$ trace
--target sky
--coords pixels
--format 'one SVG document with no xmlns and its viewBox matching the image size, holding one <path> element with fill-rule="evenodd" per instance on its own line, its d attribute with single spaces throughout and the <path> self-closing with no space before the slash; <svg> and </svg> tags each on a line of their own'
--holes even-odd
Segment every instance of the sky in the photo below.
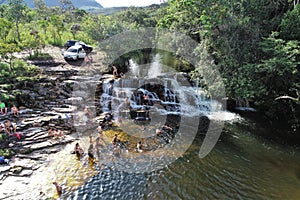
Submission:
<svg viewBox="0 0 300 200">
<path fill-rule="evenodd" d="M 119 7 L 134 6 L 138 7 L 139 6 L 147 6 L 153 4 L 158 4 L 162 2 L 162 0 L 95 0 L 99 3 L 105 8 L 110 7 Z"/>
</svg>

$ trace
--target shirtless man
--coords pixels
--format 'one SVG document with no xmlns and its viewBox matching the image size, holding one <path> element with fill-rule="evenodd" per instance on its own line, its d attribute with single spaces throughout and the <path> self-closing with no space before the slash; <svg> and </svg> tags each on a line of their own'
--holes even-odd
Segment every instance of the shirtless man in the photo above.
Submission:
<svg viewBox="0 0 300 200">
<path fill-rule="evenodd" d="M 13 106 L 11 109 L 12 113 L 14 116 L 18 116 L 19 114 L 18 108 L 14 105 Z"/>
<path fill-rule="evenodd" d="M 62 186 L 55 181 L 56 182 L 53 182 L 54 186 L 55 184 L 56 190 L 59 196 L 61 195 L 63 190 L 62 191 Z"/>
<path fill-rule="evenodd" d="M 116 66 L 114 64 L 113 67 L 113 74 L 114 76 L 118 76 L 118 71 Z"/>
</svg>

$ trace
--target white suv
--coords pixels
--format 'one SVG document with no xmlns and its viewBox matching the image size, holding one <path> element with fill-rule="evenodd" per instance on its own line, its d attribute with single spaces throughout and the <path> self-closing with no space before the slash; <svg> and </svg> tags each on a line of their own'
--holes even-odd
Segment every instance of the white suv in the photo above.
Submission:
<svg viewBox="0 0 300 200">
<path fill-rule="evenodd" d="M 63 52 L 64 59 L 67 60 L 76 60 L 85 58 L 86 54 L 86 53 L 82 46 L 80 45 L 77 45 L 69 47 L 66 51 Z"/>
</svg>

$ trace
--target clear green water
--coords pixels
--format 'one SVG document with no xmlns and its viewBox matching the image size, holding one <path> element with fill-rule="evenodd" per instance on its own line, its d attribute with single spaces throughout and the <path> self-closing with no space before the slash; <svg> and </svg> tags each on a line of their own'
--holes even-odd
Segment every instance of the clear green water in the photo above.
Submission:
<svg viewBox="0 0 300 200">
<path fill-rule="evenodd" d="M 114 158 L 104 152 L 102 156 L 107 156 L 110 158 L 104 158 L 106 167 L 100 164 L 95 167 L 89 166 L 87 160 L 76 161 L 74 165 L 82 165 L 78 170 L 73 170 L 74 174 L 68 175 L 62 173 L 65 171 L 62 166 L 61 172 L 56 172 L 64 174 L 63 182 L 71 188 L 63 198 L 76 199 L 296 199 L 300 199 L 300 152 L 299 148 L 281 145 L 266 140 L 247 130 L 247 126 L 251 126 L 251 123 L 243 127 L 227 123 L 221 137 L 213 150 L 207 157 L 200 159 L 198 155 L 200 146 L 203 140 L 201 136 L 197 138 L 189 149 L 184 155 L 168 166 L 159 170 L 147 173 L 138 174 L 119 171 L 112 166 L 109 166 L 109 162 L 114 162 Z M 269 131 L 262 128 L 261 126 L 260 131 Z M 71 187 L 76 185 L 77 182 L 77 187 Z"/>
</svg>

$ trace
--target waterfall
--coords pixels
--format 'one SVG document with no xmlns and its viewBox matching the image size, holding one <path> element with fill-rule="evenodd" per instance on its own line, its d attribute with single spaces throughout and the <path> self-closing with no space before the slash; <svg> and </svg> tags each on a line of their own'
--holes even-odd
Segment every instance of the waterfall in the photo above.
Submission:
<svg viewBox="0 0 300 200">
<path fill-rule="evenodd" d="M 211 118 L 221 119 L 224 115 L 224 109 L 220 103 L 211 99 L 206 91 L 199 87 L 197 83 L 193 86 L 189 83 L 185 74 L 183 73 L 174 73 L 172 68 L 169 73 L 162 74 L 162 66 L 160 63 L 161 58 L 157 53 L 154 57 L 154 61 L 149 65 L 140 66 L 132 60 L 130 60 L 130 71 L 127 73 L 130 75 L 125 78 L 118 79 L 113 82 L 103 82 L 102 88 L 103 92 L 100 99 L 100 103 L 103 112 L 114 112 L 114 114 L 122 113 L 131 111 L 143 110 L 145 106 L 149 106 L 150 113 L 155 112 L 160 115 L 165 115 L 172 114 L 193 117 L 205 115 Z M 125 99 L 128 98 L 127 102 L 130 101 L 130 108 L 125 106 Z M 145 96 L 149 96 L 147 98 L 148 103 L 145 104 Z M 224 118 L 224 119 L 228 118 L 228 112 Z M 140 77 L 141 76 L 146 76 L 146 78 Z"/>
<path fill-rule="evenodd" d="M 131 78 L 136 78 L 140 77 L 139 67 L 138 64 L 131 59 L 129 60 L 130 72 L 129 74 L 133 77 Z"/>
<path fill-rule="evenodd" d="M 162 74 L 162 67 L 160 61 L 161 63 L 161 59 L 159 54 L 156 54 L 154 57 L 153 62 L 152 62 L 148 71 L 148 78 L 153 78 L 157 77 Z"/>
</svg>

